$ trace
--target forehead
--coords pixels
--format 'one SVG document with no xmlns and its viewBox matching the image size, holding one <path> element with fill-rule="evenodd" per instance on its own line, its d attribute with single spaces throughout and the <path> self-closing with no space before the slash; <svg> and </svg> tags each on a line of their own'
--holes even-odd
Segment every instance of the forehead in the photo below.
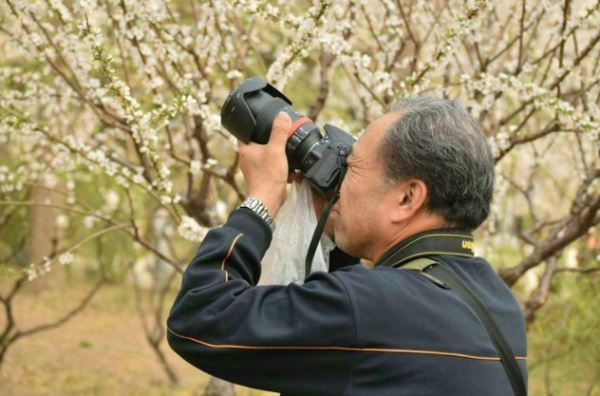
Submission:
<svg viewBox="0 0 600 396">
<path fill-rule="evenodd" d="M 380 143 L 388 129 L 400 118 L 403 113 L 398 111 L 388 113 L 370 123 L 353 147 L 353 154 L 362 157 L 364 156 L 372 158 L 377 155 L 377 151 Z"/>
</svg>

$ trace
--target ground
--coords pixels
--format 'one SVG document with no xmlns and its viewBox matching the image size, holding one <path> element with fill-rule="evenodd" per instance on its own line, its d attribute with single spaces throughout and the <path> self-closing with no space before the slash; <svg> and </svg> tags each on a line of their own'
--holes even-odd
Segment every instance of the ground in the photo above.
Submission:
<svg viewBox="0 0 600 396">
<path fill-rule="evenodd" d="M 170 350 L 165 340 L 161 348 L 183 383 L 177 387 L 171 386 L 155 355 L 145 339 L 139 318 L 134 309 L 132 293 L 124 286 L 112 284 L 103 288 L 91 303 L 86 310 L 61 327 L 21 339 L 8 351 L 0 376 L 0 392 L 3 396 L 70 395 L 201 395 L 209 377 L 184 361 Z M 87 284 L 39 291 L 26 290 L 16 298 L 17 324 L 24 329 L 57 317 L 76 304 L 85 293 Z M 275 394 L 237 387 L 237 396 L 263 396 Z M 4 281 L 0 286 L 0 291 L 6 293 L 7 285 Z M 5 322 L 4 311 L 0 316 L 1 330 Z"/>
</svg>

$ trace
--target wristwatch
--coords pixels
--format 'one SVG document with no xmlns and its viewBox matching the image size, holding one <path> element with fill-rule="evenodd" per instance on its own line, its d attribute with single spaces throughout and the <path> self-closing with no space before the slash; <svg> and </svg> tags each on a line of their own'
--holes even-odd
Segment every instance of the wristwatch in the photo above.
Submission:
<svg viewBox="0 0 600 396">
<path fill-rule="evenodd" d="M 271 216 L 267 208 L 258 198 L 254 197 L 248 197 L 240 204 L 239 208 L 247 208 L 251 210 L 260 217 L 264 220 L 273 232 L 275 229 L 275 225 Z"/>
</svg>

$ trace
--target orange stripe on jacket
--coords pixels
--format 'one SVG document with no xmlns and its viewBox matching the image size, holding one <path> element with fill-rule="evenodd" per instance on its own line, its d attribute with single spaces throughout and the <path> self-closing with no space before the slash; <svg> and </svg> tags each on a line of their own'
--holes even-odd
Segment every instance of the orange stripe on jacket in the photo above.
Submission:
<svg viewBox="0 0 600 396">
<path fill-rule="evenodd" d="M 181 335 L 173 331 L 171 328 L 167 327 L 169 332 L 180 338 L 189 340 L 207 347 L 212 348 L 238 349 L 247 350 L 333 350 L 357 352 L 401 353 L 406 354 L 417 354 L 465 358 L 469 359 L 489 361 L 500 361 L 500 357 L 489 357 L 450 352 L 429 350 L 408 349 L 386 348 L 367 348 L 336 346 L 258 346 L 230 344 L 215 344 L 194 338 Z M 527 360 L 527 357 L 522 357 L 516 356 L 516 360 Z"/>
<path fill-rule="evenodd" d="M 230 256 L 237 242 L 243 235 L 243 233 L 239 233 L 234 239 L 231 244 L 227 254 L 221 263 L 221 271 L 225 272 L 224 270 L 224 266 L 227 260 Z M 227 279 L 227 274 L 226 276 L 226 281 Z"/>
</svg>

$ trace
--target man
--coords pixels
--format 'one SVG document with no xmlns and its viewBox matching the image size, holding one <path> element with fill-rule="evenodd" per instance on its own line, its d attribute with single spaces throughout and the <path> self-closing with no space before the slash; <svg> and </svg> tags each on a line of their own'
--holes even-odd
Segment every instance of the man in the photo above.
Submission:
<svg viewBox="0 0 600 396">
<path fill-rule="evenodd" d="M 224 227 L 210 231 L 183 276 L 182 287 L 168 319 L 169 341 L 172 348 L 190 363 L 215 376 L 251 387 L 281 392 L 287 395 L 374 395 L 378 396 L 419 395 L 512 395 L 511 387 L 492 341 L 478 317 L 453 290 L 442 287 L 416 271 L 402 270 L 402 265 L 424 255 L 454 270 L 485 303 L 518 360 L 521 372 L 526 376 L 526 336 L 522 313 L 510 291 L 483 258 L 474 257 L 471 233 L 487 217 L 492 196 L 494 161 L 477 122 L 456 102 L 428 97 L 417 97 L 398 102 L 393 111 L 371 123 L 353 148 L 339 198 L 331 214 L 334 240 L 341 251 L 374 262 L 373 270 L 354 264 L 332 271 L 314 273 L 301 285 L 255 287 L 260 277 L 260 261 L 270 243 L 271 231 L 264 219 L 248 208 L 234 209 Z M 248 184 L 249 196 L 259 199 L 274 217 L 284 200 L 288 166 L 284 149 L 291 122 L 284 113 L 276 118 L 268 145 L 240 144 L 240 165 Z"/>
</svg>

